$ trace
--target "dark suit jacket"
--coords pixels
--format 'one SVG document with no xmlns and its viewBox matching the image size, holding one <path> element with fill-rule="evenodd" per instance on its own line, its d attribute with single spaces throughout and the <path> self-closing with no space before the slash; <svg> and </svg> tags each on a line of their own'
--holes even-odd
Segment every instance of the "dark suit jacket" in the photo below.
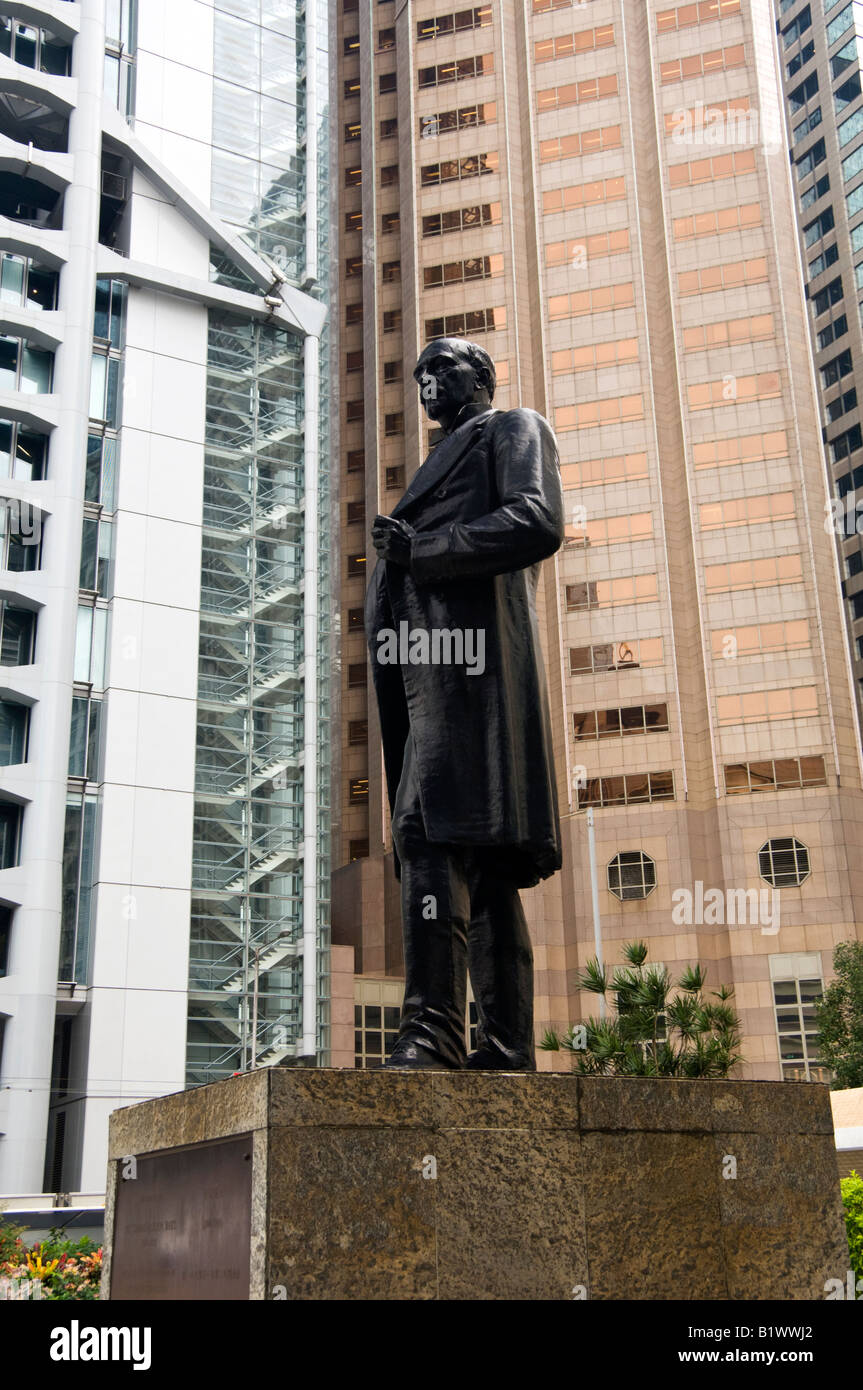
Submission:
<svg viewBox="0 0 863 1390">
<path fill-rule="evenodd" d="M 468 419 L 433 449 L 392 512 L 416 529 L 410 569 L 391 562 L 377 562 L 366 597 L 365 624 L 380 715 L 389 801 L 393 807 L 407 734 L 413 733 L 426 832 L 431 842 L 496 847 L 501 871 L 525 887 L 561 868 L 560 831 L 546 685 L 537 626 L 535 596 L 541 561 L 555 553 L 563 541 L 564 525 L 560 469 L 554 436 L 546 421 L 531 409 L 504 412 L 487 410 Z M 402 622 L 411 630 L 484 630 L 485 668 L 481 676 L 455 664 L 381 664 L 379 636 L 383 629 L 398 631 Z"/>
</svg>

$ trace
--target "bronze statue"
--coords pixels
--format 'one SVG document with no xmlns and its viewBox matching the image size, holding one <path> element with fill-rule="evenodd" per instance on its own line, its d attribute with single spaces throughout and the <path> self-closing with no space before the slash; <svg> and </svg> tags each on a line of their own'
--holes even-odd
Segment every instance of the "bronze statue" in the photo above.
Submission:
<svg viewBox="0 0 863 1390">
<path fill-rule="evenodd" d="M 518 891 L 549 876 L 561 867 L 560 831 L 549 714 L 535 608 L 540 562 L 559 550 L 564 532 L 560 467 L 554 436 L 546 421 L 531 409 L 495 411 L 495 365 L 482 347 L 459 339 L 440 338 L 424 348 L 414 371 L 426 413 L 444 432 L 389 517 L 377 515 L 371 531 L 378 558 L 366 598 L 365 617 L 381 726 L 397 873 L 401 881 L 406 984 L 399 1036 L 386 1067 L 534 1070 L 532 950 Z M 478 1050 L 465 1056 L 466 979 L 468 966 L 478 1010 Z"/>
</svg>

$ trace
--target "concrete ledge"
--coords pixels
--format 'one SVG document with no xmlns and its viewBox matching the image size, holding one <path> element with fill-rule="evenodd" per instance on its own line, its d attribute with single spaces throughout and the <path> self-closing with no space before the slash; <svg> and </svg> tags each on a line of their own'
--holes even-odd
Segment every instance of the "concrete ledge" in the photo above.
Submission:
<svg viewBox="0 0 863 1390">
<path fill-rule="evenodd" d="M 111 1119 L 104 1293 L 109 1295 L 115 1270 L 120 1298 L 456 1299 L 823 1299 L 827 1279 L 845 1279 L 848 1265 L 828 1088 L 812 1084 L 616 1079 L 565 1075 L 272 1069 L 115 1111 Z M 222 1278 L 220 1239 L 234 1254 Z M 249 1243 L 248 1271 L 236 1242 Z"/>
</svg>

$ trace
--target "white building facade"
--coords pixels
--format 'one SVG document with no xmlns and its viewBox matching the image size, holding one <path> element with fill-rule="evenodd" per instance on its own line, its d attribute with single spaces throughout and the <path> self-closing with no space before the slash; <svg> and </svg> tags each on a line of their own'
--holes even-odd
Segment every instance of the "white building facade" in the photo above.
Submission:
<svg viewBox="0 0 863 1390">
<path fill-rule="evenodd" d="M 97 1193 L 104 1187 L 108 1114 L 117 1107 L 259 1065 L 320 1063 L 328 1054 L 330 544 L 326 366 L 327 216 L 326 6 L 315 0 L 81 0 L 0 4 L 0 509 L 4 521 L 0 614 L 0 1194 Z"/>
</svg>

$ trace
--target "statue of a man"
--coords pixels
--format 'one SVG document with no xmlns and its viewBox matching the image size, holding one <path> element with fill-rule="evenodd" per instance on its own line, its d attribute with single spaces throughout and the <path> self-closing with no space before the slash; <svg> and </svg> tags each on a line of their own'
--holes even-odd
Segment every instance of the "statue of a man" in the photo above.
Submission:
<svg viewBox="0 0 863 1390">
<path fill-rule="evenodd" d="M 400 1032 L 387 1067 L 534 1070 L 532 948 L 518 892 L 561 868 L 560 831 L 549 714 L 535 603 L 540 562 L 559 550 L 564 533 L 560 467 L 554 436 L 545 420 L 532 410 L 494 411 L 495 365 L 481 346 L 443 337 L 426 346 L 414 370 L 425 412 L 444 432 L 389 517 L 377 515 L 371 531 L 378 558 L 366 598 L 365 621 L 380 717 L 396 866 L 401 882 L 406 982 Z M 465 1044 L 466 980 L 468 965 L 478 1012 L 478 1049 L 467 1058 Z"/>
</svg>

